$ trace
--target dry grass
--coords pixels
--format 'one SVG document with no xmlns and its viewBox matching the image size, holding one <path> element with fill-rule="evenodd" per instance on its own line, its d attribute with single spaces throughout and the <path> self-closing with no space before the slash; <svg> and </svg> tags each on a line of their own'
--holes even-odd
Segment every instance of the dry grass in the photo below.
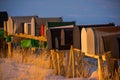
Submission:
<svg viewBox="0 0 120 80">
<path fill-rule="evenodd" d="M 105 74 L 106 77 L 104 80 L 120 80 L 120 66 L 119 66 L 118 70 L 115 70 L 115 72 L 112 73 L 112 75 L 109 75 L 109 72 L 108 75 Z M 104 73 L 106 73 L 104 72 Z"/>
<path fill-rule="evenodd" d="M 71 69 L 72 64 L 70 64 L 70 67 L 66 65 L 69 63 L 70 60 L 71 61 L 69 57 L 69 55 L 68 56 L 68 57 L 69 58 L 68 61 L 67 61 L 64 60 L 67 60 L 66 58 L 66 56 L 64 56 L 65 54 L 70 54 L 69 51 L 66 53 L 62 52 L 58 53 L 60 52 L 56 52 L 54 53 L 53 62 L 51 60 L 52 55 L 51 55 L 49 51 L 45 50 L 40 51 L 40 53 L 32 53 L 31 49 L 20 49 L 18 46 L 17 48 L 13 50 L 12 55 L 12 56 L 8 58 L 10 58 L 19 64 L 20 63 L 34 65 L 37 67 L 45 68 L 49 69 L 47 68 L 54 68 L 54 70 L 55 74 L 65 76 L 70 75 L 70 78 L 72 74 L 70 73 L 72 72 L 67 73 L 68 67 L 69 68 Z M 88 61 L 83 60 L 84 56 L 79 53 L 75 52 L 74 55 L 75 53 L 74 57 L 75 55 L 75 70 L 74 74 L 75 72 L 75 77 L 87 78 L 91 75 L 89 75 L 90 65 L 88 62 Z M 51 65 L 53 66 L 55 67 L 51 67 Z M 57 71 L 60 70 L 59 72 Z M 65 69 L 66 67 L 67 69 Z M 59 55 L 56 55 L 57 54 Z"/>
<path fill-rule="evenodd" d="M 7 50 L 7 45 L 5 41 L 4 42 L 4 38 L 0 38 L 0 58 L 6 57 L 7 55 L 6 50 L 7 52 L 6 48 Z"/>
<path fill-rule="evenodd" d="M 10 78 L 12 78 L 12 80 L 29 80 L 29 79 L 32 80 L 46 80 L 47 73 L 48 74 L 53 74 L 53 75 L 50 76 L 54 76 L 54 74 L 54 73 L 48 73 L 47 69 L 51 68 L 50 67 L 50 55 L 47 53 L 50 53 L 46 50 L 39 51 L 41 52 L 39 53 L 34 53 L 30 50 L 32 49 L 21 49 L 18 47 L 14 49 L 11 56 L 8 56 L 7 59 L 3 57 L 2 58 L 7 60 L 8 61 L 4 61 L 6 62 L 2 64 L 6 66 L 7 66 L 8 63 L 10 65 L 8 69 L 7 73 L 6 73 L 7 72 L 2 70 L 4 70 L 4 66 L 3 67 L 0 63 L 1 66 L 0 67 L 2 71 L 1 70 L 0 73 L 0 80 L 11 80 Z M 11 75 L 14 74 L 14 71 L 18 71 L 18 74 L 16 75 Z M 8 76 L 4 76 L 5 74 L 9 75 Z M 25 74 L 29 73 L 28 74 L 28 75 Z M 13 69 L 15 68 L 16 70 Z M 26 69 L 28 70 L 23 70 Z M 24 71 L 21 71 L 22 70 Z"/>
<path fill-rule="evenodd" d="M 47 50 L 44 50 L 39 53 L 35 53 L 30 49 L 23 49 L 17 48 L 13 51 L 12 55 L 12 59 L 15 59 L 13 60 L 19 63 L 22 63 L 35 65 L 40 67 L 49 68 L 50 68 L 50 62 L 49 58 L 50 60 L 50 55 L 49 55 Z"/>
</svg>

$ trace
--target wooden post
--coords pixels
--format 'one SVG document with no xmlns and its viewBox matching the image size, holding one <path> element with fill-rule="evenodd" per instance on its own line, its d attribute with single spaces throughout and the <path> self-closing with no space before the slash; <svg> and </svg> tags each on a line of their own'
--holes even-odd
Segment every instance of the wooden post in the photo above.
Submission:
<svg viewBox="0 0 120 80">
<path fill-rule="evenodd" d="M 35 53 L 35 49 L 36 51 L 35 47 L 32 47 L 31 50 L 32 50 L 32 54 Z"/>
<path fill-rule="evenodd" d="M 72 76 L 74 79 L 75 75 L 75 63 L 73 50 L 73 46 L 71 46 L 70 50 L 69 61 L 68 66 L 67 77 Z M 70 75 L 71 73 L 72 70 L 72 75 Z M 72 67 L 71 68 L 71 66 L 72 66 Z"/>
<path fill-rule="evenodd" d="M 52 59 L 52 63 L 54 70 L 55 73 L 57 73 L 57 69 L 55 61 L 55 59 L 56 61 L 55 56 L 56 58 L 54 50 L 50 50 L 51 52 Z"/>
<path fill-rule="evenodd" d="M 66 72 L 67 76 L 68 77 L 69 77 L 71 72 L 70 73 L 71 67 L 71 54 L 70 52 L 68 62 L 68 64 L 67 68 L 68 66 L 67 73 Z"/>
<path fill-rule="evenodd" d="M 8 55 L 6 56 L 11 57 L 12 53 L 11 46 L 11 42 L 6 43 L 8 44 Z"/>
<path fill-rule="evenodd" d="M 68 70 L 68 66 L 69 58 L 69 54 L 66 50 L 64 55 L 65 57 L 65 72 L 67 72 Z M 66 74 L 67 73 L 65 73 L 65 74 Z"/>
<path fill-rule="evenodd" d="M 59 56 L 60 66 L 60 74 L 63 76 L 65 76 L 65 71 L 66 73 L 65 68 L 66 66 L 64 64 L 64 58 L 65 60 L 64 56 L 64 52 L 60 52 Z"/>
<path fill-rule="evenodd" d="M 27 56 L 28 52 L 27 54 L 27 48 L 22 48 L 22 63 L 26 63 L 27 61 Z"/>
<path fill-rule="evenodd" d="M 72 69 L 73 71 L 72 70 L 73 77 L 74 79 L 75 75 L 75 61 L 74 57 L 73 46 L 71 46 L 71 51 L 70 52 L 72 56 Z"/>
<path fill-rule="evenodd" d="M 58 52 L 57 53 L 57 63 L 58 75 L 62 74 L 59 72 L 61 71 L 60 66 L 60 56 Z"/>
<path fill-rule="evenodd" d="M 106 62 L 107 69 L 108 73 L 108 77 L 114 76 L 115 69 L 116 71 L 118 68 L 118 64 L 117 60 L 115 60 L 111 58 L 111 54 L 109 53 L 107 54 L 105 54 Z"/>
<path fill-rule="evenodd" d="M 4 37 L 8 36 L 7 35 L 7 23 L 8 22 L 4 21 Z"/>
<path fill-rule="evenodd" d="M 105 54 L 106 64 L 107 70 L 109 74 L 108 73 L 108 78 L 110 74 L 111 75 L 112 66 L 111 65 L 110 60 L 111 62 L 110 58 L 111 54 Z"/>
<path fill-rule="evenodd" d="M 99 80 L 104 80 L 103 71 L 103 63 L 102 56 L 98 56 L 98 70 Z"/>
</svg>

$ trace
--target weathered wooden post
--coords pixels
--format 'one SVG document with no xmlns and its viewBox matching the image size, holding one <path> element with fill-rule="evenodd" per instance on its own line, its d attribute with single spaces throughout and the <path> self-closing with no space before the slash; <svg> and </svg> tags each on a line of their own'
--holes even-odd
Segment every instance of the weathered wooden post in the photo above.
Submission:
<svg viewBox="0 0 120 80">
<path fill-rule="evenodd" d="M 58 70 L 58 75 L 61 75 L 60 63 L 60 55 L 57 51 L 56 55 L 57 53 L 57 70 L 58 68 L 57 72 Z"/>
<path fill-rule="evenodd" d="M 32 54 L 35 53 L 36 48 L 34 47 L 32 47 L 31 50 L 32 50 Z"/>
<path fill-rule="evenodd" d="M 64 57 L 63 53 L 64 54 L 63 52 L 56 52 L 57 56 L 57 67 L 58 75 L 65 75 L 65 71 L 63 65 L 63 61 Z"/>
<path fill-rule="evenodd" d="M 110 58 L 111 54 L 105 54 L 106 64 L 107 69 L 108 73 L 112 73 L 111 72 L 111 67 L 112 67 L 110 63 Z M 110 74 L 108 74 L 108 75 L 109 75 Z"/>
<path fill-rule="evenodd" d="M 71 46 L 71 51 L 70 52 L 72 56 L 72 66 L 73 72 L 72 70 L 73 78 L 75 77 L 75 60 L 74 56 L 75 58 L 73 50 L 73 46 Z"/>
<path fill-rule="evenodd" d="M 99 57 L 98 55 L 98 70 L 99 80 L 104 80 L 103 71 L 103 62 L 101 54 Z"/>
<path fill-rule="evenodd" d="M 115 74 L 114 75 L 115 71 L 119 68 L 118 67 L 117 59 L 113 59 L 111 58 L 111 54 L 109 53 L 105 55 L 106 61 L 107 70 L 109 74 L 108 73 L 108 77 L 114 76 Z"/>
<path fill-rule="evenodd" d="M 56 60 L 56 54 L 54 50 L 50 50 L 52 58 L 52 65 L 54 69 L 54 72 L 57 73 Z"/>
<path fill-rule="evenodd" d="M 73 46 L 71 46 L 70 51 L 69 60 L 67 73 L 67 77 L 72 76 L 74 79 L 75 75 L 75 62 L 73 50 Z M 70 75 L 71 73 L 72 70 L 72 75 Z M 71 66 L 72 66 L 72 67 L 71 68 Z"/>
<path fill-rule="evenodd" d="M 7 35 L 7 21 L 4 21 L 4 37 L 8 36 Z"/>
<path fill-rule="evenodd" d="M 8 55 L 6 56 L 11 57 L 12 55 L 12 49 L 11 40 L 11 36 L 7 36 L 6 39 L 6 41 L 8 45 Z"/>
<path fill-rule="evenodd" d="M 68 68 L 69 62 L 69 54 L 70 56 L 69 51 L 66 50 L 64 53 L 65 59 L 65 75 L 68 77 L 66 74 L 68 73 L 68 70 L 69 66 Z"/>
<path fill-rule="evenodd" d="M 26 63 L 27 61 L 27 57 L 28 53 L 27 52 L 27 48 L 22 48 L 22 63 Z"/>
<path fill-rule="evenodd" d="M 8 55 L 7 55 L 9 59 L 12 55 L 11 44 L 11 42 L 6 43 L 8 44 Z"/>
</svg>

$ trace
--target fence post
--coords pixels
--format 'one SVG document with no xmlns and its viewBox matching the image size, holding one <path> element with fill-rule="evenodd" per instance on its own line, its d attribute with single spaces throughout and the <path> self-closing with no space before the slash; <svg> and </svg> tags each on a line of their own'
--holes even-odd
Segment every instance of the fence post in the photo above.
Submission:
<svg viewBox="0 0 120 80">
<path fill-rule="evenodd" d="M 118 70 L 118 64 L 117 60 L 112 59 L 111 57 L 111 53 L 109 53 L 105 55 L 106 60 L 106 64 L 109 75 L 108 73 L 108 77 L 113 76 L 114 76 L 115 69 L 116 70 Z"/>
<path fill-rule="evenodd" d="M 50 50 L 51 52 L 52 60 L 52 64 L 55 74 L 57 74 L 57 70 L 56 63 L 56 54 L 54 50 Z"/>
<path fill-rule="evenodd" d="M 4 21 L 4 37 L 6 37 L 7 33 L 7 21 Z"/>
<path fill-rule="evenodd" d="M 11 46 L 11 42 L 6 43 L 8 44 L 8 57 L 11 57 L 12 53 Z"/>
<path fill-rule="evenodd" d="M 72 76 L 74 79 L 75 75 L 75 62 L 73 50 L 73 46 L 71 46 L 70 50 L 69 61 L 68 66 L 67 77 Z M 70 75 L 71 73 L 72 70 L 72 75 Z M 72 66 L 72 67 L 71 68 L 71 66 Z"/>
<path fill-rule="evenodd" d="M 72 70 L 73 77 L 74 79 L 75 75 L 75 57 L 74 59 L 75 56 L 73 50 L 73 46 L 71 46 L 71 52 L 70 50 L 72 57 L 72 66 L 73 72 Z"/>
<path fill-rule="evenodd" d="M 57 53 L 57 63 L 58 75 L 62 74 L 61 73 L 60 64 L 60 55 L 57 51 L 56 55 Z"/>
<path fill-rule="evenodd" d="M 32 54 L 35 53 L 36 49 L 37 48 L 33 47 L 30 49 L 32 50 Z"/>
<path fill-rule="evenodd" d="M 103 71 L 103 63 L 102 56 L 98 56 L 98 70 L 99 80 L 104 80 Z"/>
</svg>

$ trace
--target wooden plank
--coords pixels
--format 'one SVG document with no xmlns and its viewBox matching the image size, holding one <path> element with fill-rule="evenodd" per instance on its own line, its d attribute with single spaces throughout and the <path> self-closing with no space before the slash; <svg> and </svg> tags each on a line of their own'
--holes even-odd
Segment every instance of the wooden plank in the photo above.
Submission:
<svg viewBox="0 0 120 80">
<path fill-rule="evenodd" d="M 6 37 L 7 33 L 7 21 L 4 21 L 4 37 Z"/>
<path fill-rule="evenodd" d="M 98 72 L 99 80 L 104 80 L 104 76 L 103 71 L 104 73 L 103 65 L 103 61 L 102 56 L 99 56 L 98 59 Z"/>
<path fill-rule="evenodd" d="M 50 50 L 50 51 L 52 58 L 52 64 L 55 74 L 57 74 L 58 68 L 57 70 L 56 58 L 56 54 L 54 50 Z"/>
<path fill-rule="evenodd" d="M 60 57 L 59 53 L 55 53 L 57 54 L 57 68 L 58 70 L 57 69 L 58 72 L 59 77 L 61 75 L 61 71 L 60 62 Z"/>
<path fill-rule="evenodd" d="M 8 55 L 7 55 L 9 59 L 12 55 L 11 44 L 11 42 L 6 43 L 8 44 Z"/>
<path fill-rule="evenodd" d="M 13 34 L 12 36 L 25 38 L 37 40 L 41 41 L 45 41 L 46 43 L 47 39 L 45 37 L 41 36 L 35 36 L 24 34 Z"/>
<path fill-rule="evenodd" d="M 74 50 L 82 53 L 86 56 L 89 57 L 97 59 L 100 57 L 98 56 L 102 56 L 102 58 L 105 62 L 106 60 L 106 56 L 105 58 L 106 54 L 111 54 L 111 51 L 105 52 L 102 54 L 95 54 L 91 53 L 93 54 L 89 53 L 81 52 L 82 51 L 76 48 L 74 48 Z"/>
<path fill-rule="evenodd" d="M 74 79 L 75 75 L 75 56 L 73 51 L 73 47 L 72 45 L 70 49 L 69 60 L 67 73 L 67 77 L 73 77 Z"/>
</svg>

